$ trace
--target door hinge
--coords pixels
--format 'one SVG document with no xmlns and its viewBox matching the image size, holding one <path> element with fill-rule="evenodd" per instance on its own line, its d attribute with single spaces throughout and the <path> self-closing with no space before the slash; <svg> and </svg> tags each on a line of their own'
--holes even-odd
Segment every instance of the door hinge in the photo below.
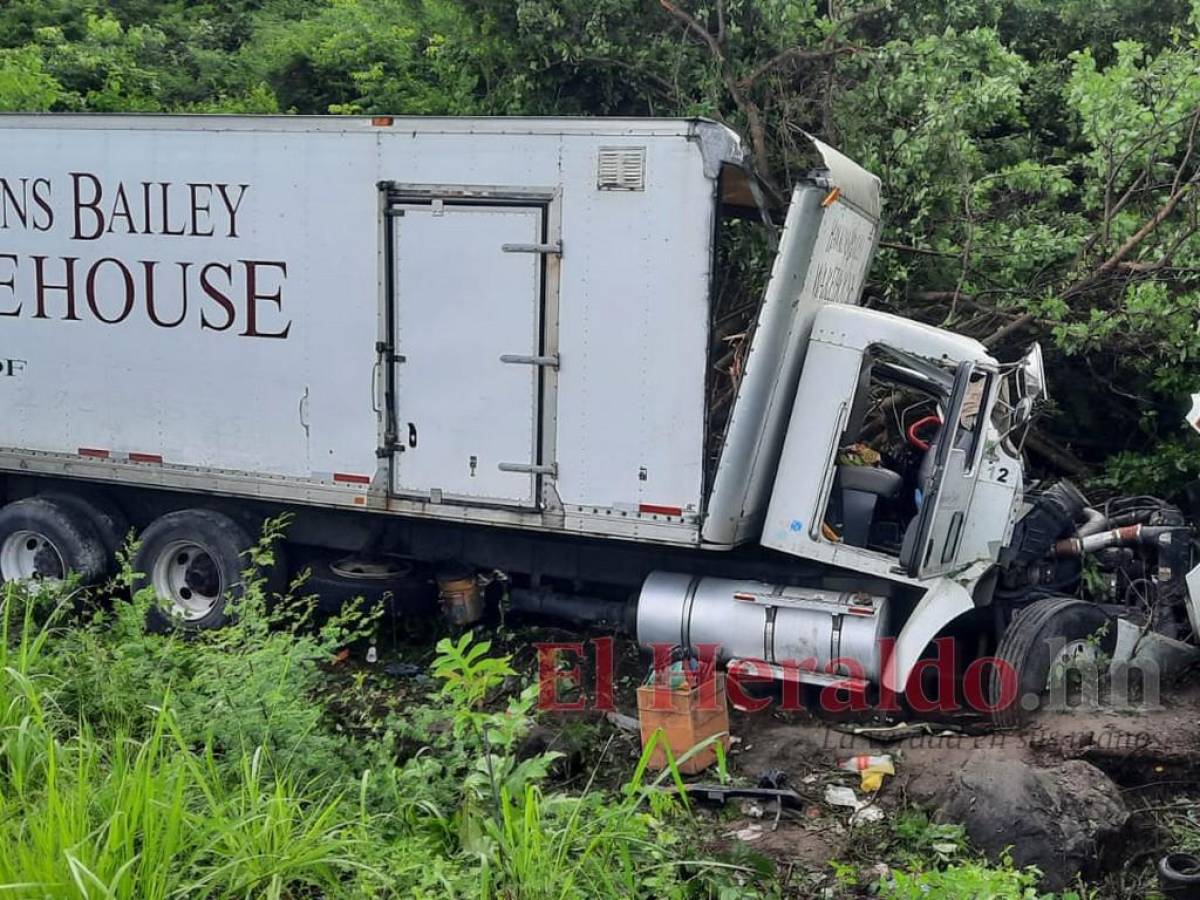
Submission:
<svg viewBox="0 0 1200 900">
<path fill-rule="evenodd" d="M 545 356 L 510 354 L 504 354 L 500 356 L 501 363 L 527 365 L 554 368 L 558 368 L 560 363 L 558 354 L 545 355 Z"/>
<path fill-rule="evenodd" d="M 506 243 L 502 245 L 502 251 L 508 253 L 529 253 L 562 256 L 563 250 L 561 240 L 550 243 Z"/>
</svg>

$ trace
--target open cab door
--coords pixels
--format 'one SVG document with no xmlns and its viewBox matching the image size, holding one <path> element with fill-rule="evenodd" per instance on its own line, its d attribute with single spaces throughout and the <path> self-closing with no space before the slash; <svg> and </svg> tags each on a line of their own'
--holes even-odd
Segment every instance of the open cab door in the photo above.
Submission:
<svg viewBox="0 0 1200 900">
<path fill-rule="evenodd" d="M 927 452 L 931 455 L 920 483 L 920 510 L 905 532 L 899 561 L 904 574 L 923 579 L 949 574 L 955 569 L 960 545 L 979 472 L 978 460 L 985 426 L 984 415 L 992 375 L 965 360 L 957 366 L 940 433 Z"/>
</svg>

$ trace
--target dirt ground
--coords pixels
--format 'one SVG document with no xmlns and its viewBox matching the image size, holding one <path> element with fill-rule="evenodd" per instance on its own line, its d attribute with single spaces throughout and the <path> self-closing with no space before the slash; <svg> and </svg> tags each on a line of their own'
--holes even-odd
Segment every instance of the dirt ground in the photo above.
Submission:
<svg viewBox="0 0 1200 900">
<path fill-rule="evenodd" d="M 804 710 L 781 711 L 777 702 L 760 712 L 731 711 L 729 773 L 736 782 L 753 784 L 765 773 L 784 773 L 787 785 L 805 798 L 804 809 L 778 811 L 774 805 L 732 800 L 723 808 L 700 813 L 712 817 L 710 848 L 759 853 L 773 860 L 784 884 L 798 896 L 809 896 L 833 885 L 831 860 L 863 863 L 869 877 L 870 848 L 862 845 L 870 830 L 850 826 L 850 809 L 829 806 L 824 795 L 829 784 L 853 787 L 861 799 L 858 774 L 839 769 L 839 763 L 859 754 L 890 754 L 897 772 L 871 800 L 889 816 L 908 806 L 926 807 L 969 759 L 1017 760 L 1041 767 L 1072 759 L 1086 760 L 1110 776 L 1119 787 L 1133 817 L 1127 860 L 1106 883 L 1094 887 L 1100 897 L 1141 897 L 1153 878 L 1152 863 L 1168 845 L 1154 813 L 1164 801 L 1177 804 L 1181 796 L 1200 798 L 1200 677 L 1163 689 L 1156 701 L 1117 709 L 1081 708 L 1043 713 L 1022 731 L 995 731 L 978 717 L 922 722 L 902 714 L 840 721 Z M 633 718 L 637 713 L 634 691 L 645 672 L 646 661 L 628 641 L 618 641 L 616 699 L 617 712 Z M 639 736 L 614 726 L 607 753 L 632 761 L 640 754 Z M 908 725 L 907 733 L 884 740 L 869 735 L 870 727 Z M 577 677 L 587 686 L 596 677 L 586 658 Z M 712 769 L 692 781 L 716 781 Z M 584 767 L 596 759 L 586 750 Z"/>
<path fill-rule="evenodd" d="M 976 716 L 923 722 L 900 714 L 841 720 L 803 710 L 780 710 L 777 694 L 769 708 L 758 712 L 731 710 L 728 772 L 734 783 L 754 785 L 764 774 L 783 778 L 805 800 L 801 808 L 780 810 L 773 804 L 734 799 L 721 807 L 701 807 L 697 813 L 705 820 L 705 851 L 768 857 L 790 895 L 810 897 L 834 886 L 833 860 L 858 865 L 870 877 L 872 827 L 850 826 L 851 810 L 826 803 L 825 792 L 830 785 L 852 787 L 862 799 L 858 774 L 839 768 L 842 761 L 859 754 L 889 754 L 897 771 L 870 800 L 887 818 L 908 807 L 925 807 L 968 761 L 980 757 L 1048 766 L 1070 759 L 1084 759 L 1108 774 L 1119 787 L 1133 816 L 1133 836 L 1123 868 L 1097 889 L 1099 897 L 1141 897 L 1153 879 L 1152 861 L 1169 846 L 1154 812 L 1162 806 L 1190 796 L 1200 802 L 1200 677 L 1161 691 L 1157 702 L 1125 709 L 1076 709 L 1041 714 L 1024 730 L 997 732 Z M 539 644 L 584 641 L 584 655 L 567 654 L 555 680 L 561 702 L 582 701 L 582 711 L 543 711 L 530 750 L 555 749 L 567 754 L 556 779 L 566 788 L 590 782 L 615 789 L 629 778 L 642 751 L 636 727 L 636 690 L 649 665 L 630 638 L 615 638 L 612 688 L 616 717 L 593 709 L 598 692 L 595 639 L 609 636 L 509 622 L 488 633 L 496 651 L 510 654 L 523 679 L 538 677 Z M 907 726 L 902 734 L 879 740 L 863 728 Z M 428 647 L 407 658 L 421 668 L 432 652 Z M 718 775 L 711 769 L 688 780 L 715 783 Z"/>
</svg>

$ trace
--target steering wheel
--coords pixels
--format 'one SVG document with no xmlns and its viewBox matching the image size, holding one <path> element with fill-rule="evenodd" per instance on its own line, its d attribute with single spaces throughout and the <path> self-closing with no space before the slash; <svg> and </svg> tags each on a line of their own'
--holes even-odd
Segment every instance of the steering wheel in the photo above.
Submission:
<svg viewBox="0 0 1200 900">
<path fill-rule="evenodd" d="M 927 451 L 930 446 L 930 440 L 926 440 L 920 437 L 920 431 L 931 426 L 941 427 L 942 419 L 936 415 L 928 415 L 917 420 L 908 427 L 906 434 L 908 443 L 921 451 Z"/>
</svg>

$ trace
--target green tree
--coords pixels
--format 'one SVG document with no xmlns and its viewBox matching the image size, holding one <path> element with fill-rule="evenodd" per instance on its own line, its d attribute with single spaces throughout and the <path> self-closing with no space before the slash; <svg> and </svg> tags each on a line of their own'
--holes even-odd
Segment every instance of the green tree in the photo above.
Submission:
<svg viewBox="0 0 1200 900">
<path fill-rule="evenodd" d="M 1095 478 L 1100 486 L 1170 490 L 1192 481 L 1200 468 L 1200 449 L 1178 420 L 1200 378 L 1198 205 L 1200 84 L 1200 0 L 957 0 L 237 0 L 10 0 L 0 8 L 0 110 L 250 112 L 405 114 L 707 115 L 744 133 L 754 166 L 775 197 L 814 163 L 803 133 L 815 134 L 863 162 L 884 179 L 886 227 L 867 302 L 978 337 L 1005 359 L 1039 339 L 1047 350 L 1055 404 L 1028 444 L 1044 468 Z"/>
</svg>

